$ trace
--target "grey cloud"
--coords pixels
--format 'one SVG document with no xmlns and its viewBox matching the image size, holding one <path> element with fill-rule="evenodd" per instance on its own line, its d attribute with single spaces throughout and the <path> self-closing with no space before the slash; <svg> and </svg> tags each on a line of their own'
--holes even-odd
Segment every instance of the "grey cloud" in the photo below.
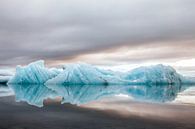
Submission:
<svg viewBox="0 0 195 129">
<path fill-rule="evenodd" d="M 156 43 L 166 41 L 175 41 L 171 44 L 177 45 L 177 41 L 183 40 L 185 45 L 185 40 L 194 39 L 195 29 L 195 2 L 192 0 L 173 0 L 171 1 L 167 0 L 161 1 L 147 0 L 149 1 L 141 0 L 132 1 L 126 0 L 81 0 L 77 0 L 65 1 L 61 0 L 57 1 L 49 0 L 35 0 L 31 1 L 21 0 L 0 0 L 0 65 L 13 65 L 26 63 L 38 59 L 54 60 L 63 59 L 71 59 L 83 54 L 98 52 L 127 45 L 130 46 L 138 46 L 156 42 Z M 149 57 L 144 57 L 139 60 L 146 60 L 151 58 Z M 162 56 L 167 56 L 166 54 L 160 53 L 159 58 Z"/>
</svg>

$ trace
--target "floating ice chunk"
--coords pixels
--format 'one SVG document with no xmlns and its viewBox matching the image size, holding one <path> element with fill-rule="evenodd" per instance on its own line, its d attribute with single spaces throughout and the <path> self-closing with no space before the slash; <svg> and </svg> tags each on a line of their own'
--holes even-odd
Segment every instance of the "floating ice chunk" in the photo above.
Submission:
<svg viewBox="0 0 195 129">
<path fill-rule="evenodd" d="M 182 76 L 177 73 L 176 70 L 169 66 L 159 65 L 153 65 L 155 66 L 141 67 L 137 68 L 131 71 L 126 74 L 125 79 L 130 81 L 142 84 L 178 84 L 182 83 Z"/>
<path fill-rule="evenodd" d="M 5 69 L 4 71 L 4 69 L 0 69 L 0 76 L 13 76 L 14 73 L 10 70 Z"/>
<path fill-rule="evenodd" d="M 39 61 L 37 61 L 32 63 L 25 67 L 17 66 L 16 70 L 16 74 L 10 79 L 8 83 L 11 84 L 43 84 L 48 80 L 56 76 L 61 72 L 55 69 L 48 69 L 44 67 L 44 61 L 42 60 Z"/>
<path fill-rule="evenodd" d="M 13 72 L 6 70 L 0 70 L 0 84 L 6 84 L 10 79 L 13 75 Z"/>
<path fill-rule="evenodd" d="M 0 84 L 5 84 L 9 81 L 12 76 L 0 76 Z"/>
<path fill-rule="evenodd" d="M 47 81 L 46 84 L 56 84 L 73 85 L 77 84 L 82 85 L 89 85 L 91 84 L 96 85 L 100 84 L 104 85 L 113 84 L 123 84 L 128 83 L 128 81 L 121 79 L 118 75 L 111 71 L 102 70 L 95 67 L 89 64 L 81 63 L 76 63 L 78 64 L 73 64 L 65 65 L 64 67 L 64 71 L 59 74 L 55 77 Z"/>
</svg>

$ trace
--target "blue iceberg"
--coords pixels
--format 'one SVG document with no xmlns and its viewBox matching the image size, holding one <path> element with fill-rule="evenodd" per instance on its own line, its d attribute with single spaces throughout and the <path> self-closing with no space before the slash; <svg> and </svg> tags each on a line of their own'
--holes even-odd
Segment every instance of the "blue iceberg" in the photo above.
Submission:
<svg viewBox="0 0 195 129">
<path fill-rule="evenodd" d="M 176 70 L 169 66 L 159 65 L 144 67 L 137 68 L 131 71 L 122 73 L 120 72 L 114 72 L 110 70 L 106 70 L 98 68 L 89 64 L 84 63 L 80 63 L 64 65 L 63 69 L 51 68 L 45 68 L 43 60 L 32 63 L 25 67 L 17 66 L 16 70 L 16 74 L 10 79 L 8 83 L 11 84 L 43 84 L 48 85 L 52 84 L 57 85 L 55 84 L 66 85 L 124 85 L 147 84 L 180 84 L 184 83 L 186 84 L 191 83 L 189 84 L 195 83 L 195 80 L 191 78 L 185 77 L 184 77 L 176 72 Z"/>
</svg>

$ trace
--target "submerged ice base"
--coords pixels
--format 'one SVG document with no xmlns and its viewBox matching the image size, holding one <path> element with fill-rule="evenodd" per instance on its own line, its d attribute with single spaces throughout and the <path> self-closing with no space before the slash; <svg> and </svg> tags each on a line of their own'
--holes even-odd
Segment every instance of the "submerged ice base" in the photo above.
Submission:
<svg viewBox="0 0 195 129">
<path fill-rule="evenodd" d="M 120 73 L 122 72 L 116 72 L 109 70 L 104 70 L 96 67 L 89 64 L 84 63 L 80 63 L 64 65 L 63 69 L 51 68 L 53 69 L 45 68 L 44 63 L 44 61 L 40 60 L 42 61 L 37 61 L 32 63 L 25 67 L 17 66 L 16 70 L 16 74 L 9 80 L 8 84 L 43 84 L 48 85 L 52 84 L 69 85 L 123 85 L 146 84 L 174 84 L 191 83 L 195 83 L 195 80 L 185 77 L 184 77 L 176 72 L 176 70 L 169 66 L 160 65 L 156 65 L 147 67 L 143 67 L 137 68 L 131 71 Z"/>
</svg>

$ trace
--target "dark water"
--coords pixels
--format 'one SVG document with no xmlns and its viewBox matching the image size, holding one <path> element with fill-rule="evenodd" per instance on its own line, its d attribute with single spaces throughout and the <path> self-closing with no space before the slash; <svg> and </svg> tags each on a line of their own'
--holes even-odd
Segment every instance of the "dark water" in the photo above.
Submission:
<svg viewBox="0 0 195 129">
<path fill-rule="evenodd" d="M 49 98 L 51 99 L 60 98 L 61 103 L 68 103 L 72 104 L 79 105 L 85 104 L 93 101 L 97 101 L 102 99 L 106 97 L 107 98 L 111 97 L 110 98 L 118 96 L 119 97 L 125 97 L 130 98 L 136 101 L 153 102 L 162 103 L 171 102 L 177 100 L 178 95 L 189 89 L 193 89 L 195 86 L 179 85 L 129 85 L 131 86 L 123 85 L 112 85 L 108 86 L 100 85 L 72 85 L 68 86 L 60 85 L 47 85 L 49 86 L 41 85 L 11 85 L 7 86 L 1 86 L 0 89 L 0 96 L 4 96 L 14 94 L 17 102 L 24 101 L 31 105 L 34 105 L 42 108 L 44 100 L 48 99 Z M 190 97 L 194 97 L 195 95 L 195 94 L 192 94 L 195 90 L 191 92 L 190 93 Z"/>
<path fill-rule="evenodd" d="M 15 85 L 3 86 L 3 84 L 0 88 L 0 129 L 195 129 L 195 106 L 189 105 L 172 104 L 177 100 L 179 96 L 183 98 L 187 97 L 194 98 L 194 86 L 168 85 L 148 85 L 126 86 L 99 86 L 95 85 L 75 86 L 49 85 L 51 86 L 37 85 Z M 194 102 L 193 98 L 191 101 Z"/>
</svg>

